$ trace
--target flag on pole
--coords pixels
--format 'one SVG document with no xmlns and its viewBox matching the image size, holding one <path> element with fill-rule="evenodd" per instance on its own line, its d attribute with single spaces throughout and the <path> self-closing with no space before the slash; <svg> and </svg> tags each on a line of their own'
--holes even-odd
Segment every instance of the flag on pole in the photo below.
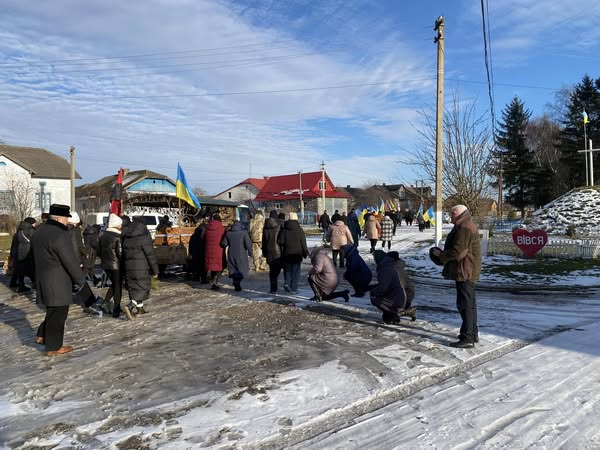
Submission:
<svg viewBox="0 0 600 450">
<path fill-rule="evenodd" d="M 584 109 L 582 114 L 583 118 L 583 123 L 585 124 L 589 123 L 589 119 L 587 114 Z"/>
<path fill-rule="evenodd" d="M 180 199 L 197 208 L 201 208 L 200 202 L 196 196 L 192 191 L 187 184 L 186 180 L 185 175 L 178 162 L 177 178 L 176 185 L 176 197 Z"/>
<path fill-rule="evenodd" d="M 420 204 L 418 211 L 418 214 L 423 215 L 423 204 Z"/>
<path fill-rule="evenodd" d="M 429 221 L 431 224 L 435 226 L 435 215 L 434 210 L 432 206 L 430 206 L 430 207 L 423 215 L 423 217 L 425 221 Z"/>
<path fill-rule="evenodd" d="M 115 184 L 111 192 L 110 201 L 110 213 L 120 216 L 122 215 L 122 193 L 123 173 L 122 168 L 120 168 L 117 177 Z"/>
</svg>

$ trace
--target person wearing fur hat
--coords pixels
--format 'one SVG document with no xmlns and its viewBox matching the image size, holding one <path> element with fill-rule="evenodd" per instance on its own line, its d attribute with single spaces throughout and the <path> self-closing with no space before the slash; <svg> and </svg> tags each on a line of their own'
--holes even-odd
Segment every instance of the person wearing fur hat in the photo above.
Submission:
<svg viewBox="0 0 600 450">
<path fill-rule="evenodd" d="M 285 279 L 284 289 L 289 292 L 293 293 L 297 293 L 302 260 L 308 256 L 308 251 L 305 234 L 298 221 L 298 215 L 294 212 L 289 212 L 289 218 L 284 224 L 283 229 L 278 238 L 278 242 L 282 249 L 282 254 L 285 265 Z"/>
<path fill-rule="evenodd" d="M 85 282 L 85 276 L 74 253 L 67 227 L 67 221 L 70 215 L 70 209 L 69 205 L 51 204 L 49 211 L 48 222 L 38 228 L 31 238 L 31 247 L 34 259 L 35 272 L 37 291 L 37 301 L 46 306 L 46 315 L 44 320 L 37 329 L 36 343 L 45 345 L 47 355 L 51 356 L 65 354 L 73 351 L 73 346 L 63 346 L 65 324 L 72 301 L 73 286 L 83 286 Z"/>
<path fill-rule="evenodd" d="M 337 271 L 332 260 L 323 246 L 320 246 L 313 249 L 310 255 L 312 267 L 309 272 L 308 282 L 314 293 L 314 297 L 311 300 L 319 302 L 325 300 L 331 300 L 342 297 L 348 302 L 349 298 L 349 290 L 335 292 L 339 282 Z"/>
<path fill-rule="evenodd" d="M 378 284 L 370 291 L 371 303 L 382 311 L 383 315 L 382 318 L 385 324 L 398 324 L 400 320 L 398 314 L 400 310 L 404 309 L 406 301 L 406 295 L 394 266 L 396 262 L 390 257 L 386 256 L 385 252 L 381 250 L 376 250 L 373 255 L 377 266 L 377 272 Z"/>
<path fill-rule="evenodd" d="M 455 281 L 457 295 L 456 300 L 457 309 L 461 315 L 462 323 L 458 337 L 458 341 L 449 343 L 450 346 L 458 348 L 472 348 L 479 339 L 478 335 L 477 312 L 475 290 L 475 283 L 479 280 L 482 264 L 481 243 L 479 233 L 468 209 L 465 205 L 455 205 L 451 211 L 451 222 L 455 225 L 446 238 L 444 249 L 434 248 L 431 253 L 432 259 L 436 258 L 444 265 L 442 273 L 443 277 Z"/>
<path fill-rule="evenodd" d="M 110 310 L 109 303 L 112 297 L 114 304 L 112 311 L 112 316 L 117 319 L 121 313 L 122 285 L 123 285 L 122 274 L 122 221 L 120 217 L 114 214 L 110 214 L 108 220 L 107 228 L 102 235 L 99 242 L 99 254 L 101 261 L 101 265 L 111 282 L 111 285 L 108 290 L 101 305 L 101 309 L 107 312 Z M 125 313 L 130 319 L 130 314 Z"/>
</svg>

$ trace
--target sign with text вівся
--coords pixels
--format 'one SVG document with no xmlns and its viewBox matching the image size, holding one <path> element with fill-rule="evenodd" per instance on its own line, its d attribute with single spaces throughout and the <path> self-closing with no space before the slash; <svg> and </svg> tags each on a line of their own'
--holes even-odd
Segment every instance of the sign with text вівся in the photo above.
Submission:
<svg viewBox="0 0 600 450">
<path fill-rule="evenodd" d="M 540 229 L 531 231 L 531 232 L 525 229 L 515 229 L 512 233 L 513 241 L 522 252 L 528 257 L 532 257 L 546 245 L 548 241 L 548 237 L 545 231 Z"/>
</svg>

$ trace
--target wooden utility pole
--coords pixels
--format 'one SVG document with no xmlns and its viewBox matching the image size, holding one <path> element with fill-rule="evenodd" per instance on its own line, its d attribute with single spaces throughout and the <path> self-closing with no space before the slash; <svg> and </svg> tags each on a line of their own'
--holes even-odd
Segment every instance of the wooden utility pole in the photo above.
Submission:
<svg viewBox="0 0 600 450">
<path fill-rule="evenodd" d="M 71 210 L 75 210 L 76 205 L 75 204 L 75 147 L 71 145 L 70 150 L 70 204 Z"/>
<path fill-rule="evenodd" d="M 302 171 L 298 171 L 299 177 L 299 193 L 300 205 L 301 219 L 301 223 L 304 223 L 304 205 L 303 198 L 302 177 Z"/>
<path fill-rule="evenodd" d="M 439 16 L 434 25 L 434 31 L 437 31 L 437 35 L 434 39 L 434 43 L 437 43 L 437 86 L 436 109 L 436 197 L 435 220 L 435 245 L 440 245 L 442 237 L 442 190 L 443 156 L 443 100 L 444 78 L 444 16 Z"/>
<path fill-rule="evenodd" d="M 321 164 L 322 180 L 322 195 L 323 211 L 327 210 L 326 209 L 325 202 L 325 164 L 323 160 Z"/>
</svg>

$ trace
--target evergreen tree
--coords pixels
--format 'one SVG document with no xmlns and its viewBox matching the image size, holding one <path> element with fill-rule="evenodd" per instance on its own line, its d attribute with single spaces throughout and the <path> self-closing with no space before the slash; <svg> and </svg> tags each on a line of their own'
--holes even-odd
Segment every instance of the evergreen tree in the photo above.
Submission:
<svg viewBox="0 0 600 450">
<path fill-rule="evenodd" d="M 525 208 L 536 203 L 535 189 L 537 180 L 536 165 L 534 152 L 529 149 L 526 144 L 526 131 L 531 112 L 525 109 L 524 104 L 515 96 L 511 103 L 502 111 L 502 120 L 498 124 L 496 138 L 502 157 L 502 165 L 504 196 L 504 201 L 521 210 L 522 217 L 525 217 Z"/>
<path fill-rule="evenodd" d="M 586 184 L 586 161 L 583 153 L 579 153 L 578 150 L 583 150 L 586 146 L 584 135 L 587 134 L 587 139 L 592 139 L 595 148 L 600 144 L 600 77 L 594 81 L 586 74 L 582 80 L 573 90 L 570 96 L 566 114 L 562 121 L 563 127 L 561 135 L 560 151 L 562 155 L 561 161 L 565 174 L 563 181 L 563 192 Z M 600 161 L 596 161 L 600 155 L 595 154 L 594 159 L 594 178 L 598 179 L 596 175 L 600 166 Z M 586 125 L 584 134 L 583 111 L 587 113 L 589 121 Z"/>
</svg>

